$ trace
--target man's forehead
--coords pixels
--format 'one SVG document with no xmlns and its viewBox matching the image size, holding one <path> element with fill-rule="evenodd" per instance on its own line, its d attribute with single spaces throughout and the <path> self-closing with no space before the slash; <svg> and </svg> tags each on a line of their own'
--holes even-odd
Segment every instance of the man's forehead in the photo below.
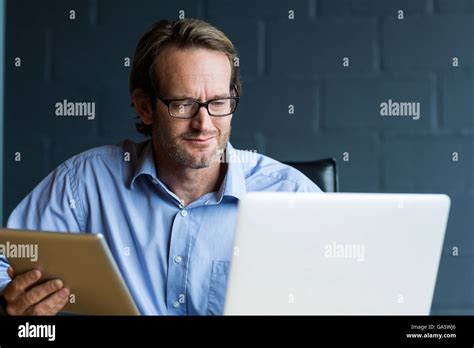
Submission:
<svg viewBox="0 0 474 348">
<path fill-rule="evenodd" d="M 227 83 L 228 77 L 227 75 L 219 73 L 192 73 L 176 72 L 172 72 L 169 76 L 169 78 L 175 81 L 182 80 L 197 83 L 207 82 L 212 84 Z"/>
<path fill-rule="evenodd" d="M 200 74 L 194 73 L 192 74 L 171 74 L 165 83 L 169 93 L 176 93 L 190 96 L 195 94 L 204 88 L 208 93 L 215 94 L 225 94 L 229 92 L 229 78 L 214 74 Z"/>
<path fill-rule="evenodd" d="M 205 90 L 207 94 L 221 93 L 227 91 L 230 84 L 231 74 L 231 67 L 226 56 L 221 60 L 215 61 L 215 59 L 196 59 L 173 61 L 171 55 L 165 58 L 166 64 L 157 64 L 157 69 L 159 84 L 164 93 L 168 92 L 173 94 L 177 93 L 191 95 L 197 94 Z"/>
<path fill-rule="evenodd" d="M 212 51 L 196 49 L 198 50 L 165 50 L 165 54 L 162 53 L 158 58 L 156 64 L 159 71 L 168 76 L 178 76 L 182 78 L 201 78 L 212 79 L 225 78 L 231 74 L 231 65 L 227 57 L 222 52 L 217 54 L 222 55 L 217 60 L 215 56 L 216 52 Z M 185 54 L 185 56 L 180 56 L 176 57 L 173 53 Z M 196 55 L 196 52 L 204 53 L 204 55 Z M 211 57 L 207 55 L 211 53 Z"/>
</svg>

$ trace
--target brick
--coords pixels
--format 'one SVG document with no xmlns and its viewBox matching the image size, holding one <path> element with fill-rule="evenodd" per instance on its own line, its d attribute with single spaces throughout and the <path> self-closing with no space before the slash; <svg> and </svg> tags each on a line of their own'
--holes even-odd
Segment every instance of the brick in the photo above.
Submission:
<svg viewBox="0 0 474 348">
<path fill-rule="evenodd" d="M 124 84 L 128 86 L 128 78 L 131 68 L 134 52 L 139 40 L 145 29 L 140 27 L 128 28 L 122 27 L 120 31 L 110 25 L 86 28 L 75 27 L 68 31 L 57 31 L 53 33 L 54 46 L 53 57 L 53 80 L 59 84 L 71 79 L 76 83 L 96 85 L 102 82 L 122 80 Z M 124 65 L 126 57 L 130 58 L 130 68 Z"/>
<path fill-rule="evenodd" d="M 289 0 L 273 1 L 266 0 L 261 1 L 247 0 L 242 0 L 237 3 L 232 0 L 210 0 L 207 4 L 207 15 L 206 19 L 213 21 L 218 19 L 269 20 L 288 19 L 289 10 L 294 10 L 294 20 L 308 18 L 311 14 L 310 10 L 311 6 L 311 0 L 293 1 Z"/>
<path fill-rule="evenodd" d="M 125 27 L 118 31 L 114 26 L 98 26 L 95 34 L 100 47 L 97 48 L 97 53 L 94 58 L 95 64 L 98 68 L 95 73 L 99 79 L 105 83 L 114 82 L 119 82 L 128 88 L 128 80 L 132 67 L 133 59 L 135 50 L 141 37 L 146 29 L 138 26 L 133 28 Z M 125 58 L 129 58 L 130 62 L 130 66 L 125 66 Z"/>
<path fill-rule="evenodd" d="M 304 132 L 309 132 L 316 127 L 317 113 L 317 86 L 315 82 L 308 81 L 304 81 L 273 79 L 244 82 L 243 89 L 243 93 L 237 110 L 234 114 L 232 126 L 234 130 L 259 132 L 266 136 L 271 132 L 276 136 L 288 139 L 299 137 Z M 289 113 L 290 104 L 294 106 L 294 114 Z"/>
<path fill-rule="evenodd" d="M 459 308 L 459 307 L 470 306 L 474 305 L 474 257 L 449 257 L 443 256 L 440 263 L 438 278 L 433 300 L 433 307 L 438 307 L 447 306 Z"/>
<path fill-rule="evenodd" d="M 21 94 L 21 92 L 25 85 L 30 84 L 34 81 L 40 83 L 45 80 L 46 48 L 46 30 L 39 29 L 31 32 L 23 31 L 16 32 L 14 36 L 10 34 L 7 27 L 6 45 L 5 50 L 5 81 L 9 81 L 9 88 L 5 90 L 5 102 L 8 104 L 13 97 Z M 15 63 L 16 56 L 21 59 L 21 66 L 16 68 Z"/>
<path fill-rule="evenodd" d="M 473 52 L 474 36 L 471 34 L 473 30 L 474 15 L 437 15 L 433 16 L 420 16 L 405 18 L 404 20 L 388 19 L 383 23 L 382 40 L 384 44 L 382 49 L 383 59 L 383 68 L 391 70 L 430 70 L 435 69 L 446 70 L 452 68 L 452 57 L 458 57 L 465 67 L 472 67 L 474 61 Z"/>
<path fill-rule="evenodd" d="M 431 311 L 430 315 L 474 315 L 474 305 L 449 306 L 445 306 L 434 303 L 431 309 Z"/>
<path fill-rule="evenodd" d="M 474 229 L 474 214 L 466 214 L 467 207 L 474 207 L 474 197 L 472 194 L 462 193 L 453 193 L 445 192 L 451 197 L 451 206 L 447 229 L 443 249 L 443 251 L 447 256 L 452 257 L 453 247 L 457 247 L 460 256 L 474 256 L 474 235 L 472 232 Z"/>
<path fill-rule="evenodd" d="M 472 151 L 474 144 L 472 137 L 466 137 L 443 135 L 421 135 L 417 136 L 384 137 L 381 147 L 384 185 L 383 189 L 388 192 L 405 192 L 436 193 L 451 192 L 460 193 L 470 189 L 474 169 Z M 458 153 L 458 162 L 453 162 L 453 151 Z"/>
<path fill-rule="evenodd" d="M 50 166 L 50 158 L 49 154 L 50 150 L 49 142 L 46 137 L 38 136 L 34 138 L 15 136 L 17 137 L 7 137 L 5 140 L 4 155 L 4 182 L 3 186 L 4 204 L 4 217 L 6 219 L 19 202 L 48 174 Z M 18 151 L 21 156 L 21 161 L 15 161 L 15 157 Z"/>
<path fill-rule="evenodd" d="M 100 75 L 102 66 L 100 63 L 101 59 L 101 51 L 100 49 L 101 43 L 97 38 L 97 30 L 93 28 L 71 27 L 71 30 L 67 31 L 56 30 L 53 34 L 54 47 L 52 55 L 53 63 L 53 80 L 57 83 L 63 83 L 69 80 L 85 84 L 97 83 L 97 77 Z"/>
<path fill-rule="evenodd" d="M 57 30 L 70 30 L 70 28 L 74 26 L 79 27 L 83 27 L 90 26 L 96 20 L 94 16 L 96 10 L 95 3 L 96 2 L 79 0 L 73 0 L 65 2 L 61 0 L 49 0 L 50 4 L 50 8 L 46 12 L 51 21 L 50 24 Z M 45 7 L 49 5 L 41 4 Z M 70 12 L 73 10 L 74 14 Z M 74 15 L 73 19 L 70 17 Z"/>
<path fill-rule="evenodd" d="M 40 135 L 50 136 L 64 134 L 72 132 L 85 135 L 97 134 L 98 125 L 97 127 L 98 120 L 101 116 L 101 104 L 99 100 L 99 94 L 97 85 L 93 87 L 85 85 L 63 84 L 56 85 L 32 84 L 25 84 L 21 96 L 22 100 L 27 100 L 23 102 L 14 103 L 13 100 L 6 103 L 5 118 L 5 138 L 7 142 L 19 135 L 17 131 L 21 130 L 21 135 L 26 137 L 29 136 L 35 139 Z M 87 117 L 70 117 L 64 116 L 58 117 L 55 113 L 56 109 L 55 104 L 61 102 L 65 99 L 71 102 L 96 102 L 95 120 L 88 120 Z"/>
<path fill-rule="evenodd" d="M 128 82 L 126 78 L 121 79 L 112 79 L 104 84 L 103 97 L 103 112 L 98 120 L 100 128 L 99 132 L 101 136 L 114 136 L 119 138 L 123 138 L 135 136 L 141 136 L 136 130 L 135 125 L 140 120 L 136 119 L 137 114 L 135 110 L 131 105 L 131 99 L 128 90 Z"/>
<path fill-rule="evenodd" d="M 443 129 L 462 130 L 474 130 L 474 108 L 473 104 L 474 96 L 474 79 L 471 73 L 464 71 L 453 71 L 440 78 L 441 102 L 441 125 Z"/>
<path fill-rule="evenodd" d="M 331 78 L 326 81 L 324 91 L 324 105 L 323 122 L 324 126 L 330 129 L 369 129 L 390 131 L 395 130 L 406 130 L 419 129 L 428 130 L 433 127 L 436 116 L 436 107 L 434 94 L 435 90 L 434 80 L 429 75 L 397 76 L 384 75 L 375 77 L 366 76 L 343 78 Z M 410 117 L 381 116 L 381 102 L 388 103 L 389 99 L 399 102 L 420 102 L 420 118 L 416 120 Z"/>
<path fill-rule="evenodd" d="M 7 2 L 7 8 L 8 18 L 14 18 L 18 19 L 7 21 L 7 30 L 13 28 L 15 32 L 28 31 L 33 32 L 39 28 L 66 28 L 71 25 L 75 25 L 86 26 L 91 24 L 91 14 L 93 11 L 91 6 L 95 2 L 79 0 L 69 0 L 66 2 L 62 0 L 45 0 L 40 3 L 32 0 L 16 0 Z M 70 10 L 75 10 L 75 20 L 70 19 Z"/>
<path fill-rule="evenodd" d="M 183 9 L 186 18 L 201 18 L 201 1 L 185 0 L 166 1 L 146 0 L 136 0 L 133 3 L 127 0 L 99 0 L 99 25 L 108 25 L 115 26 L 119 32 L 123 30 L 123 26 L 128 27 L 134 26 L 141 29 L 146 28 L 163 19 L 172 20 L 177 20 L 179 15 L 179 11 Z"/>
<path fill-rule="evenodd" d="M 258 22 L 249 20 L 228 20 L 216 19 L 210 23 L 215 26 L 223 32 L 232 42 L 238 53 L 241 75 L 245 77 L 250 76 L 255 76 L 261 74 L 262 66 L 264 44 L 262 34 L 261 36 L 262 27 Z"/>
<path fill-rule="evenodd" d="M 376 0 L 320 0 L 320 11 L 323 16 L 332 15 L 345 15 L 349 14 L 364 15 L 387 15 L 396 16 L 398 10 L 403 10 L 405 16 L 410 14 L 425 13 L 429 8 L 429 4 L 427 0 L 386 0 L 382 1 Z"/>
<path fill-rule="evenodd" d="M 267 61 L 269 74 L 276 76 L 309 76 L 329 72 L 366 72 L 374 70 L 376 66 L 375 48 L 376 44 L 376 29 L 374 20 L 365 18 L 349 18 L 327 18 L 314 21 L 294 21 L 288 20 L 269 23 L 267 28 L 268 34 L 268 54 Z M 343 67 L 343 57 L 349 57 L 349 67 Z"/>
<path fill-rule="evenodd" d="M 19 0 L 8 2 L 8 8 L 9 18 L 21 18 L 21 20 L 7 21 L 7 38 L 6 55 L 7 59 L 6 72 L 14 74 L 13 81 L 19 81 L 17 85 L 22 87 L 25 83 L 20 81 L 49 81 L 54 63 L 68 58 L 68 54 L 84 61 L 81 56 L 84 46 L 88 45 L 88 38 L 68 36 L 69 32 L 80 33 L 90 26 L 90 11 L 89 2 L 76 0 L 66 2 L 58 0 L 48 0 L 40 6 L 32 1 Z M 64 47 L 60 41 L 54 45 L 54 33 L 61 33 L 65 38 L 66 46 Z M 22 57 L 22 68 L 13 67 L 14 57 Z M 76 11 L 76 19 L 70 21 L 69 16 L 70 9 Z M 54 46 L 57 50 L 53 51 Z"/>
<path fill-rule="evenodd" d="M 374 135 L 359 131 L 326 131 L 313 133 L 307 132 L 301 132 L 298 136 L 288 137 L 277 137 L 272 134 L 267 136 L 268 141 L 267 150 L 268 155 L 280 161 L 309 161 L 332 157 L 336 159 L 338 168 L 340 188 L 340 192 L 376 192 L 378 189 L 378 180 L 379 172 L 376 159 L 376 147 L 377 141 Z M 344 161 L 344 153 L 348 153 L 348 161 Z"/>
<path fill-rule="evenodd" d="M 461 13 L 474 12 L 474 1 L 470 0 L 436 0 L 436 6 L 439 11 L 445 13 Z"/>
<path fill-rule="evenodd" d="M 120 1 L 113 2 L 107 1 L 99 1 L 99 25 L 87 28 L 73 27 L 66 31 L 58 31 L 54 33 L 55 50 L 53 55 L 55 79 L 64 80 L 73 74 L 76 81 L 87 82 L 100 80 L 105 81 L 125 73 L 127 80 L 130 68 L 124 67 L 124 58 L 128 57 L 132 62 L 135 49 L 140 39 L 150 26 L 161 19 L 177 20 L 178 12 L 182 8 L 188 15 L 195 15 L 197 10 L 196 4 L 188 1 L 181 1 L 163 6 L 157 6 L 156 2 L 144 1 L 132 5 L 128 2 Z M 153 8 L 158 8 L 159 12 L 149 11 Z"/>
</svg>

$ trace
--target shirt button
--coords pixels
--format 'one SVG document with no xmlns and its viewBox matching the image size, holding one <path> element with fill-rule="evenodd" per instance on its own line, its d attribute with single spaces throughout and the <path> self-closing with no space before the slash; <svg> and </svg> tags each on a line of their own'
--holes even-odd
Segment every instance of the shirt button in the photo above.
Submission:
<svg viewBox="0 0 474 348">
<path fill-rule="evenodd" d="M 180 303 L 177 301 L 176 300 L 173 304 L 174 309 L 175 308 L 179 308 L 180 307 Z"/>
<path fill-rule="evenodd" d="M 210 201 L 208 200 L 207 200 L 203 203 L 206 205 L 208 205 Z"/>
<path fill-rule="evenodd" d="M 179 203 L 179 208 L 184 208 L 184 204 L 183 203 Z"/>
<path fill-rule="evenodd" d="M 185 209 L 181 210 L 181 215 L 184 217 L 186 217 L 188 214 L 187 210 L 183 210 Z"/>
<path fill-rule="evenodd" d="M 182 259 L 182 257 L 178 255 L 178 257 L 177 255 L 174 259 L 175 263 L 179 263 L 177 264 L 181 263 Z"/>
</svg>

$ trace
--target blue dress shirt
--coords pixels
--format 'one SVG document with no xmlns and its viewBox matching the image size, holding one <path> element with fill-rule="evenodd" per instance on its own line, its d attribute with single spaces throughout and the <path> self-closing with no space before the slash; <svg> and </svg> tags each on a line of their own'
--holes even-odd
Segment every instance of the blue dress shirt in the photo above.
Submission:
<svg viewBox="0 0 474 348">
<path fill-rule="evenodd" d="M 230 159 L 226 175 L 218 192 L 207 193 L 185 207 L 176 195 L 159 179 L 155 167 L 151 140 L 140 143 L 125 140 L 118 144 L 103 146 L 83 152 L 65 161 L 38 184 L 36 188 L 23 199 L 11 214 L 7 224 L 7 228 L 84 233 L 102 233 L 141 313 L 147 315 L 219 315 L 223 313 L 228 271 L 232 253 L 234 232 L 237 214 L 237 201 L 248 191 L 303 191 L 322 192 L 317 186 L 299 171 L 263 155 L 255 154 L 254 161 L 239 161 L 238 158 L 248 158 L 248 152 L 234 149 L 228 142 L 227 155 Z M 8 264 L 3 255 L 0 259 L 0 293 L 10 280 L 6 271 Z"/>
</svg>

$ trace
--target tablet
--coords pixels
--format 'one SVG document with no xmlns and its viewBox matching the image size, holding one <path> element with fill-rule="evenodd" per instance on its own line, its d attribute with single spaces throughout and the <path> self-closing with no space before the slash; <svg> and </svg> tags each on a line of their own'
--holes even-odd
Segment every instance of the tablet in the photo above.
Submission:
<svg viewBox="0 0 474 348">
<path fill-rule="evenodd" d="M 10 229 L 0 229 L 0 254 L 4 255 L 17 274 L 36 268 L 42 271 L 42 281 L 58 278 L 62 280 L 66 287 L 70 289 L 70 300 L 61 312 L 91 315 L 136 315 L 140 314 L 125 283 L 102 234 L 88 234 L 78 233 L 33 231 Z"/>
</svg>

